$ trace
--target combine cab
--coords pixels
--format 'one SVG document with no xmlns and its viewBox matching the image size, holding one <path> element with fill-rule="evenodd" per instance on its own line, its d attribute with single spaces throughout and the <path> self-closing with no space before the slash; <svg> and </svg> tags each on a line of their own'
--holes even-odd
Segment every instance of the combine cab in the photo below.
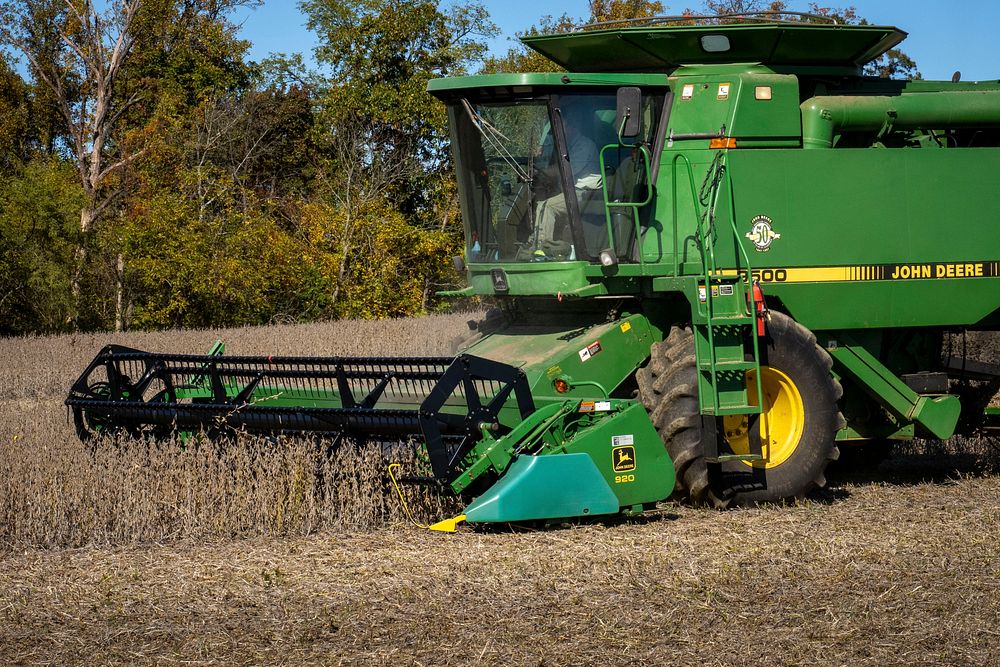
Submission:
<svg viewBox="0 0 1000 667">
<path fill-rule="evenodd" d="M 946 331 L 1000 329 L 1000 237 L 990 232 L 1000 212 L 1000 197 L 991 179 L 1000 163 L 1000 84 L 893 81 L 861 77 L 860 68 L 905 38 L 897 28 L 777 20 L 770 14 L 762 21 L 644 19 L 525 39 L 526 43 L 567 70 L 560 73 L 503 74 L 434 80 L 428 87 L 448 108 L 466 237 L 464 261 L 470 287 L 447 296 L 490 295 L 500 308 L 457 358 L 345 359 L 161 355 L 112 346 L 102 351 L 72 389 L 68 400 L 82 438 L 97 432 L 314 433 L 338 440 L 418 440 L 442 489 L 468 497 L 469 522 L 521 521 L 640 512 L 673 494 L 714 506 L 793 499 L 824 483 L 824 469 L 842 447 L 922 436 L 948 438 L 960 423 L 977 428 L 997 378 L 988 371 L 971 386 L 941 351 Z M 998 423 L 991 407 L 987 427 Z"/>
</svg>

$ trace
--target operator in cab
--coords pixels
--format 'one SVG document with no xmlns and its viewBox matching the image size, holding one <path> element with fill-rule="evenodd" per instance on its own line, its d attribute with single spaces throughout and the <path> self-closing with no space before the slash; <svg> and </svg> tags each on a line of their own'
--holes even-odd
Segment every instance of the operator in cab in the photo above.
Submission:
<svg viewBox="0 0 1000 667">
<path fill-rule="evenodd" d="M 602 181 L 600 173 L 598 149 L 592 139 L 594 128 L 594 110 L 588 105 L 565 105 L 560 113 L 567 146 L 566 153 L 578 203 L 586 201 L 601 191 Z M 572 244 L 566 195 L 558 188 L 555 194 L 538 202 L 535 216 L 536 224 L 533 242 L 533 252 L 539 258 L 562 259 L 575 259 Z M 557 164 L 553 165 L 548 178 L 559 178 Z M 549 146 L 542 148 L 552 151 L 551 142 L 546 142 Z"/>
</svg>

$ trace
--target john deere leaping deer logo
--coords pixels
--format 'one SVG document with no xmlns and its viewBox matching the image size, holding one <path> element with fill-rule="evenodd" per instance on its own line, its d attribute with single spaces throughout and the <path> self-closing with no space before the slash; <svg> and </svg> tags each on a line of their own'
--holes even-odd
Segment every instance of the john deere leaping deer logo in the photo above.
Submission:
<svg viewBox="0 0 1000 667">
<path fill-rule="evenodd" d="M 758 215 L 751 220 L 751 231 L 744 235 L 751 241 L 758 252 L 767 252 L 774 240 L 781 238 L 780 234 L 774 232 L 771 219 L 764 215 Z"/>
<path fill-rule="evenodd" d="M 614 472 L 626 472 L 635 470 L 636 466 L 635 450 L 634 446 L 623 446 L 612 449 L 613 457 L 613 468 Z"/>
</svg>

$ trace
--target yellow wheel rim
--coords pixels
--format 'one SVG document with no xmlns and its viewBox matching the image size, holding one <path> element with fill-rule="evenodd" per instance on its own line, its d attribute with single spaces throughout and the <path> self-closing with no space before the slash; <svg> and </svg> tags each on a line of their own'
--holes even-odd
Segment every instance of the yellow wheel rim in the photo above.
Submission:
<svg viewBox="0 0 1000 667">
<path fill-rule="evenodd" d="M 743 462 L 749 466 L 764 468 L 774 468 L 785 462 L 792 454 L 799 444 L 804 428 L 804 408 L 801 395 L 791 378 L 783 372 L 771 367 L 761 366 L 763 408 L 759 422 L 764 461 Z M 748 433 L 750 421 L 754 415 L 730 415 L 722 418 L 726 439 L 733 454 L 750 454 L 750 447 Z M 752 404 L 757 405 L 756 374 L 751 370 L 747 375 L 748 395 Z"/>
</svg>

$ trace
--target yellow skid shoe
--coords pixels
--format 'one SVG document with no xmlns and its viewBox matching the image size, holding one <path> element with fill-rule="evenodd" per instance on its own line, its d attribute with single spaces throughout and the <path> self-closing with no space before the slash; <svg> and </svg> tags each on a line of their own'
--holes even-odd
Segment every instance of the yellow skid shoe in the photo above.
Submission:
<svg viewBox="0 0 1000 667">
<path fill-rule="evenodd" d="M 452 533 L 456 532 L 458 525 L 466 520 L 466 515 L 462 514 L 455 517 L 440 521 L 429 526 L 428 529 L 432 531 Z"/>
</svg>

